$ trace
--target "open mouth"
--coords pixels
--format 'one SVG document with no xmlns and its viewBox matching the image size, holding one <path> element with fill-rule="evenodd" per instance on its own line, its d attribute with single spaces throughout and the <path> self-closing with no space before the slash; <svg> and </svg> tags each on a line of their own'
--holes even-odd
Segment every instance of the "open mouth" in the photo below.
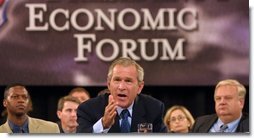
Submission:
<svg viewBox="0 0 254 138">
<path fill-rule="evenodd" d="M 126 94 L 119 94 L 117 95 L 118 99 L 118 100 L 122 101 L 126 100 L 127 96 Z"/>
<path fill-rule="evenodd" d="M 123 94 L 118 94 L 118 97 L 127 97 L 127 95 Z"/>
</svg>

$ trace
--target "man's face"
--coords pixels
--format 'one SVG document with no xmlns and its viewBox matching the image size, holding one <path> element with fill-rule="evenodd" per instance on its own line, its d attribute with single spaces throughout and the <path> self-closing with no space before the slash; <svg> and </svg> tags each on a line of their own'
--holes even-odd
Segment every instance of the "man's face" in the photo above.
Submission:
<svg viewBox="0 0 254 138">
<path fill-rule="evenodd" d="M 27 90 L 23 87 L 19 86 L 15 86 L 11 88 L 10 87 L 7 98 L 5 99 L 4 99 L 3 103 L 4 107 L 6 107 L 8 114 L 17 116 L 21 116 L 27 113 L 28 109 L 29 97 Z"/>
<path fill-rule="evenodd" d="M 63 127 L 76 127 L 77 125 L 77 114 L 76 114 L 77 112 L 78 104 L 74 102 L 70 101 L 66 101 L 65 103 L 64 101 L 64 105 L 62 111 L 57 111 L 57 114 L 60 120 L 61 120 L 61 124 L 65 126 Z"/>
<path fill-rule="evenodd" d="M 84 92 L 74 92 L 71 96 L 78 98 L 80 101 L 81 102 L 83 102 L 89 99 L 90 97 Z"/>
<path fill-rule="evenodd" d="M 136 67 L 134 65 L 125 67 L 126 66 L 116 65 L 113 69 L 112 73 L 112 77 L 109 81 L 108 79 L 108 87 L 110 91 L 110 92 L 113 96 L 114 100 L 119 104 L 117 105 L 123 108 L 126 108 L 131 105 L 134 100 L 136 97 L 141 91 L 144 85 L 144 83 L 142 82 L 140 83 L 139 84 L 137 79 L 138 75 Z"/>
<path fill-rule="evenodd" d="M 244 104 L 244 99 L 243 99 L 238 96 L 237 88 L 236 86 L 228 85 L 224 85 L 226 86 L 222 86 L 218 87 L 215 93 L 214 100 L 215 98 L 215 106 L 216 112 L 218 116 L 224 118 L 222 117 L 227 118 L 227 120 L 231 121 L 239 117 L 242 111 Z"/>
</svg>

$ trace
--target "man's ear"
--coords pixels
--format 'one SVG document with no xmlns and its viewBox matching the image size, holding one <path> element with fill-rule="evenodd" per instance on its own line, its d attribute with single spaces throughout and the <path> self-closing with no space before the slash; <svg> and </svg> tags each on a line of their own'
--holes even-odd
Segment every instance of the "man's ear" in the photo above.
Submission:
<svg viewBox="0 0 254 138">
<path fill-rule="evenodd" d="M 138 90 L 138 94 L 140 94 L 144 86 L 144 81 L 142 81 L 141 83 L 140 81 L 138 88 L 139 86 Z"/>
<path fill-rule="evenodd" d="M 245 101 L 243 98 L 242 98 L 238 101 L 240 101 L 240 104 L 243 109 Z"/>
<path fill-rule="evenodd" d="M 110 81 L 111 80 L 107 79 L 107 87 L 109 91 L 110 91 Z M 110 93 L 111 93 L 112 92 L 110 92 Z"/>
<path fill-rule="evenodd" d="M 57 111 L 57 115 L 60 120 L 61 118 L 61 114 L 62 112 L 61 111 Z"/>
<path fill-rule="evenodd" d="M 4 98 L 3 102 L 3 106 L 6 107 L 7 106 L 7 102 Z"/>
<path fill-rule="evenodd" d="M 110 87 L 110 83 L 111 82 L 107 81 L 107 86 L 109 90 Z"/>
</svg>

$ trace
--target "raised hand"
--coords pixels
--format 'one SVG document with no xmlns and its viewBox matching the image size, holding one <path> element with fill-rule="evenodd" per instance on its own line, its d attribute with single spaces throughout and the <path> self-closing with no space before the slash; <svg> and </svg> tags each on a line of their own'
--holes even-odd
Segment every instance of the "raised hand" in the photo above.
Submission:
<svg viewBox="0 0 254 138">
<path fill-rule="evenodd" d="M 116 109 L 117 105 L 117 104 L 113 98 L 113 96 L 111 95 L 109 95 L 108 100 L 108 104 L 105 108 L 104 115 L 102 118 L 102 124 L 104 129 L 111 127 L 114 123 L 115 121 L 115 117 L 117 113 Z"/>
</svg>

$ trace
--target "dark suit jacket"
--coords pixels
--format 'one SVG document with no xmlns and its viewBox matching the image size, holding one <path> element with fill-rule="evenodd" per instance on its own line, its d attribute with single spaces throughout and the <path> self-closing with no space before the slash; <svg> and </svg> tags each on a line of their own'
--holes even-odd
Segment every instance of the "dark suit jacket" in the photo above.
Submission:
<svg viewBox="0 0 254 138">
<path fill-rule="evenodd" d="M 202 116 L 196 119 L 195 122 L 195 123 L 191 131 L 193 133 L 208 133 L 210 129 L 217 120 L 218 118 L 216 114 L 211 114 L 213 115 L 208 115 Z M 248 114 L 243 114 L 241 119 L 240 120 L 240 121 L 236 130 L 236 132 L 249 132 L 249 118 Z"/>
<path fill-rule="evenodd" d="M 163 119 L 164 108 L 164 104 L 158 100 L 155 99 L 150 96 L 142 94 L 139 94 L 136 98 L 133 107 L 133 109 L 131 127 L 131 132 L 137 132 L 137 124 L 146 122 L 147 123 L 152 123 L 153 125 L 153 132 L 165 132 L 167 131 L 162 119 Z M 105 107 L 107 106 L 108 102 L 108 98 L 109 94 L 105 94 L 91 99 L 79 105 L 77 112 L 78 119 L 78 123 L 79 125 L 77 129 L 77 133 L 92 133 L 93 131 L 93 126 L 104 114 Z M 117 115 L 115 119 L 115 122 L 108 132 L 109 133 L 120 133 L 119 120 L 119 116 Z"/>
</svg>

